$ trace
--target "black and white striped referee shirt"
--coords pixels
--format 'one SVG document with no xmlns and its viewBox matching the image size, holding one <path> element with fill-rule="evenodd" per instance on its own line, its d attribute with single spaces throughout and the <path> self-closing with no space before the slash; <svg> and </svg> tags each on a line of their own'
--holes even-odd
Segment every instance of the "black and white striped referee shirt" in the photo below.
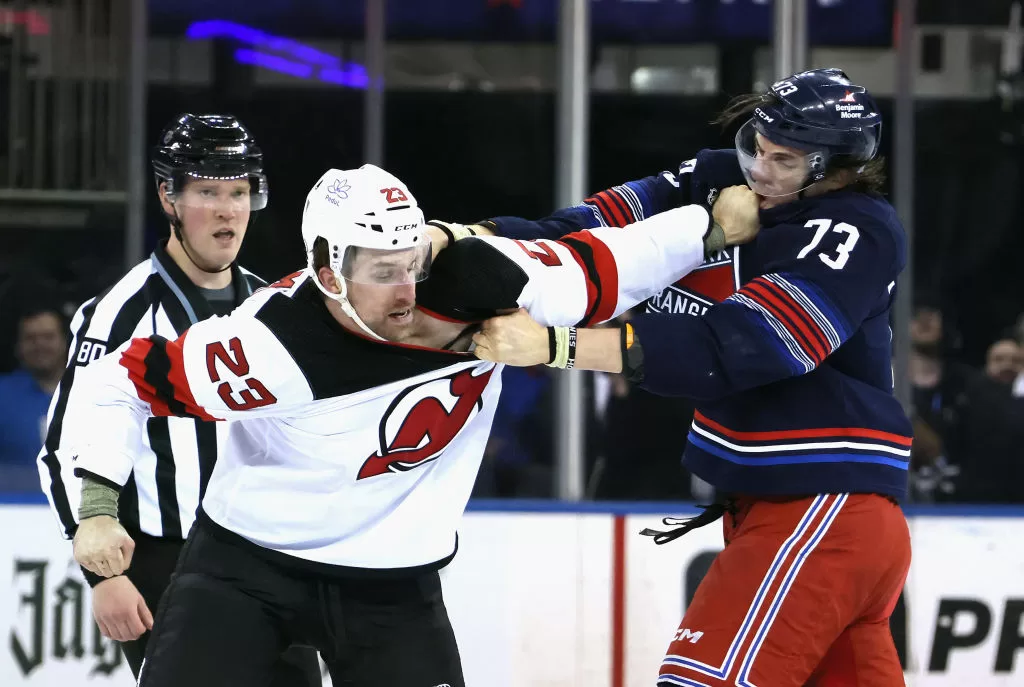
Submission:
<svg viewBox="0 0 1024 687">
<path fill-rule="evenodd" d="M 163 240 L 149 258 L 131 270 L 105 293 L 82 304 L 71 324 L 72 341 L 67 368 L 49 406 L 47 438 L 37 460 L 42 485 L 65 538 L 71 538 L 76 530 L 81 480 L 74 476 L 73 458 L 65 448 L 78 442 L 65 434 L 66 420 L 79 410 L 75 383 L 76 371 L 132 338 L 156 334 L 173 341 L 194 323 L 220 313 L 169 256 Z M 170 539 L 184 539 L 190 528 L 227 430 L 226 423 L 210 423 L 192 419 L 159 417 L 148 419 L 142 453 L 136 457 L 133 471 L 123 488 L 119 503 L 119 519 L 127 530 Z M 238 305 L 265 283 L 248 271 L 232 265 L 233 302 L 225 302 L 225 310 Z M 118 432 L 118 427 L 95 427 L 94 432 Z"/>
</svg>

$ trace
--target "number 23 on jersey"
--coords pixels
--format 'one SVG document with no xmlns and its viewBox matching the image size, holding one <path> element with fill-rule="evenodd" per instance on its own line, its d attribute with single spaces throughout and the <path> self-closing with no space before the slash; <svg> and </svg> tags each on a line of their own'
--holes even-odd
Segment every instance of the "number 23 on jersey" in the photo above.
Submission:
<svg viewBox="0 0 1024 687">
<path fill-rule="evenodd" d="M 211 382 L 220 383 L 217 389 L 218 395 L 228 408 L 234 411 L 249 410 L 273 404 L 278 401 L 260 380 L 250 375 L 250 367 L 239 338 L 233 337 L 226 348 L 222 342 L 209 343 L 206 348 L 207 371 Z M 222 364 L 230 373 L 244 382 L 248 388 L 235 392 L 230 383 L 221 379 L 218 362 Z M 233 396 L 238 392 L 239 400 Z"/>
</svg>

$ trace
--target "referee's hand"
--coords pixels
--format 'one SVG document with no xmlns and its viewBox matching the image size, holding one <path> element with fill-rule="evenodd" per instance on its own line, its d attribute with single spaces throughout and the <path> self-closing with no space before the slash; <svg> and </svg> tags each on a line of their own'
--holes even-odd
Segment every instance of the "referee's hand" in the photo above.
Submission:
<svg viewBox="0 0 1024 687">
<path fill-rule="evenodd" d="M 134 640 L 153 628 L 153 617 L 143 597 L 128 577 L 122 575 L 103 580 L 93 588 L 93 614 L 102 634 L 111 639 L 122 642 Z"/>
<path fill-rule="evenodd" d="M 84 519 L 79 525 L 73 541 L 74 556 L 76 561 L 91 572 L 104 577 L 109 577 L 122 574 L 130 565 L 135 543 L 116 519 L 105 514 Z"/>
</svg>

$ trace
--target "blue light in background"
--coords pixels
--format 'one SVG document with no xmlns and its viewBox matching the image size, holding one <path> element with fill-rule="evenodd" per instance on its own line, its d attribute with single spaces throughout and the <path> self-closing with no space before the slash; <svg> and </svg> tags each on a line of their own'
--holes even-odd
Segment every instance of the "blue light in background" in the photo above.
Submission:
<svg viewBox="0 0 1024 687">
<path fill-rule="evenodd" d="M 225 20 L 214 19 L 194 22 L 187 29 L 185 35 L 188 40 L 205 40 L 217 38 L 228 38 L 252 46 L 252 48 L 238 48 L 233 55 L 236 61 L 305 79 L 315 79 L 321 82 L 353 88 L 365 89 L 369 84 L 369 78 L 364 65 L 352 62 L 343 62 L 340 58 L 300 42 L 268 33 L 252 27 Z M 274 53 L 284 53 L 286 57 Z"/>
<path fill-rule="evenodd" d="M 245 48 L 240 48 L 235 51 L 234 56 L 237 62 L 261 67 L 300 78 L 308 79 L 312 76 L 313 66 L 293 61 L 280 56 Z"/>
<path fill-rule="evenodd" d="M 363 65 L 355 63 L 348 63 L 347 67 L 343 69 L 322 69 L 319 75 L 319 79 L 324 82 L 333 83 L 353 88 L 364 89 L 369 86 L 370 79 Z"/>
</svg>

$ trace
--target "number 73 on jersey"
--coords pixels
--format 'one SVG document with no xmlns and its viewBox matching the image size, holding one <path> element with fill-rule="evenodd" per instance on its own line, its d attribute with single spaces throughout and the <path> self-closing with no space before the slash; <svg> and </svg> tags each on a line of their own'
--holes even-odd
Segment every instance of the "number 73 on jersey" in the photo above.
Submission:
<svg viewBox="0 0 1024 687">
<path fill-rule="evenodd" d="M 804 227 L 817 229 L 809 244 L 802 249 L 797 256 L 798 259 L 803 259 L 817 248 L 825 236 L 831 232 L 846 236 L 833 250 L 822 251 L 817 254 L 819 259 L 830 268 L 840 271 L 845 266 L 860 237 L 859 231 L 856 227 L 845 222 L 833 223 L 832 219 L 815 219 L 807 222 Z"/>
</svg>

